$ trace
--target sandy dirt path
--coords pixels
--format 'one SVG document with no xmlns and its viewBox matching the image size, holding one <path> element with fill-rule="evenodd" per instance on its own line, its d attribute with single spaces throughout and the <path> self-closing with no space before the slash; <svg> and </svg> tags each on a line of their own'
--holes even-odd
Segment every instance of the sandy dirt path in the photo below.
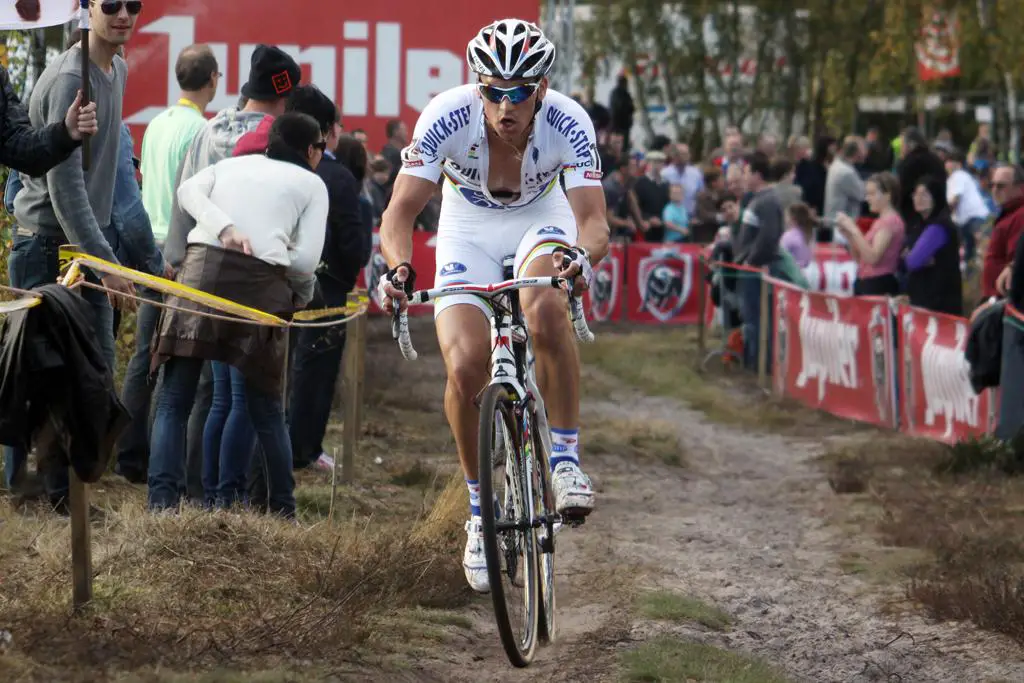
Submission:
<svg viewBox="0 0 1024 683">
<path fill-rule="evenodd" d="M 671 423 L 677 430 L 686 462 L 684 468 L 603 455 L 584 461 L 600 493 L 598 510 L 583 528 L 560 534 L 558 549 L 559 638 L 555 645 L 539 650 L 535 663 L 528 670 L 514 670 L 506 661 L 492 622 L 490 599 L 481 596 L 466 611 L 475 628 L 453 632 L 450 644 L 437 648 L 436 657 L 414 662 L 397 678 L 421 681 L 619 681 L 621 652 L 663 633 L 757 656 L 781 669 L 794 680 L 821 682 L 870 681 L 1024 681 L 1024 651 L 1006 638 L 983 633 L 965 624 L 934 624 L 910 610 L 893 613 L 879 608 L 898 594 L 841 572 L 838 553 L 852 541 L 825 520 L 841 504 L 813 459 L 822 451 L 822 443 L 747 432 L 715 424 L 677 401 L 624 391 L 583 406 L 590 417 Z M 663 588 L 692 596 L 727 611 L 734 625 L 722 633 L 699 626 L 655 622 L 636 617 L 633 606 L 637 590 Z M 418 362 L 440 363 L 435 353 L 427 353 Z"/>
</svg>

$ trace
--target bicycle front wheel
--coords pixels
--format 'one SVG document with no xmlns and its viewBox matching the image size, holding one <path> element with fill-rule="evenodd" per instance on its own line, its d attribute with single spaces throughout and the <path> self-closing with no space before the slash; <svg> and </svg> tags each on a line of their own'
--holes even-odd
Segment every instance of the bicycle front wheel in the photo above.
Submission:
<svg viewBox="0 0 1024 683">
<path fill-rule="evenodd" d="M 501 641 L 511 664 L 525 668 L 533 659 L 537 642 L 539 599 L 537 546 L 536 532 L 533 526 L 533 484 L 530 465 L 524 455 L 524 441 L 521 421 L 517 418 L 515 401 L 507 388 L 500 385 L 490 385 L 485 391 L 481 399 L 479 442 L 479 474 L 483 541 L 495 617 Z M 504 430 L 504 448 L 496 448 L 496 428 Z"/>
</svg>

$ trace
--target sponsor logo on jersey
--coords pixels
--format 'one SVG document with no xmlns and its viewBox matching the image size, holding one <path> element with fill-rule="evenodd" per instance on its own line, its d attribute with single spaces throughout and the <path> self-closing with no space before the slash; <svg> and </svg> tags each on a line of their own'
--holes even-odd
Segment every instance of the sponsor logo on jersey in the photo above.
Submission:
<svg viewBox="0 0 1024 683">
<path fill-rule="evenodd" d="M 546 114 L 546 120 L 548 124 L 566 138 L 578 158 L 584 161 L 591 158 L 589 151 L 592 143 L 586 129 L 579 121 L 551 105 Z"/>
<path fill-rule="evenodd" d="M 471 107 L 468 105 L 451 111 L 428 126 L 425 131 L 419 146 L 423 154 L 435 160 L 438 156 L 438 149 L 443 142 L 469 123 Z"/>
<path fill-rule="evenodd" d="M 556 226 L 547 226 L 539 229 L 537 235 L 566 235 L 566 233 L 560 228 Z"/>
<path fill-rule="evenodd" d="M 590 180 L 601 180 L 603 177 L 603 173 L 600 171 L 595 171 L 589 170 L 584 172 L 584 178 Z"/>
<path fill-rule="evenodd" d="M 445 277 L 457 274 L 465 273 L 467 271 L 467 267 L 463 264 L 459 262 L 449 262 L 442 267 L 439 273 L 440 277 Z"/>
<path fill-rule="evenodd" d="M 421 156 L 421 152 L 418 139 L 414 138 L 407 147 L 404 148 L 401 152 L 402 165 L 407 168 L 424 166 Z"/>
</svg>

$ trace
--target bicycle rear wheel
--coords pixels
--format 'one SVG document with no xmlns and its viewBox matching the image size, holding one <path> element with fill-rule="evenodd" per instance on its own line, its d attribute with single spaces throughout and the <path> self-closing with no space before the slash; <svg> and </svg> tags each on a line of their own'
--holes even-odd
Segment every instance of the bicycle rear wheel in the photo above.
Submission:
<svg viewBox="0 0 1024 683">
<path fill-rule="evenodd" d="M 539 597 L 536 531 L 528 524 L 532 519 L 533 484 L 523 449 L 524 440 L 520 422 L 516 417 L 515 402 L 507 389 L 499 385 L 490 385 L 484 392 L 480 406 L 479 473 L 483 541 L 495 617 L 501 641 L 511 664 L 523 668 L 532 661 L 537 642 Z M 504 449 L 495 449 L 495 425 L 505 428 Z M 520 522 L 520 528 L 511 528 L 503 525 Z"/>
</svg>

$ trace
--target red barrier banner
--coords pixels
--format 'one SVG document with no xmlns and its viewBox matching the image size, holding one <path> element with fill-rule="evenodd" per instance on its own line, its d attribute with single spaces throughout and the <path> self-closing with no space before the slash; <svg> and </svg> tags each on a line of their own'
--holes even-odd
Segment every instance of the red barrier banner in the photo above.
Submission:
<svg viewBox="0 0 1024 683">
<path fill-rule="evenodd" d="M 628 289 L 626 319 L 635 322 L 658 324 L 694 324 L 699 320 L 699 287 L 701 246 L 687 244 L 671 245 L 636 243 L 627 245 L 627 260 L 630 270 Z"/>
<path fill-rule="evenodd" d="M 846 297 L 806 291 L 775 279 L 767 278 L 773 285 L 774 327 L 773 380 L 776 392 L 796 399 L 812 408 L 821 409 L 841 417 L 888 427 L 895 426 L 893 403 L 893 332 L 888 300 L 874 297 Z"/>
<path fill-rule="evenodd" d="M 583 300 L 586 317 L 593 322 L 617 321 L 622 319 L 622 304 L 627 264 L 627 251 L 625 246 L 620 243 L 611 243 L 608 254 L 594 269 L 594 280 L 590 291 L 584 294 Z"/>
<path fill-rule="evenodd" d="M 949 316 L 901 304 L 899 308 L 900 407 L 902 432 L 952 444 L 989 433 L 994 426 L 995 401 L 989 390 L 979 395 L 974 392 L 969 379 L 969 366 L 963 354 L 969 332 L 969 323 L 966 319 Z"/>
<path fill-rule="evenodd" d="M 807 278 L 812 291 L 849 296 L 853 296 L 853 285 L 856 279 L 857 271 L 857 263 L 843 247 L 829 244 L 815 244 L 813 260 L 802 270 Z"/>
<path fill-rule="evenodd" d="M 413 233 L 413 252 L 411 263 L 417 274 L 416 290 L 432 288 L 434 282 L 436 234 L 417 231 Z M 363 269 L 357 281 L 357 286 L 367 288 L 370 300 L 369 313 L 381 313 L 382 309 L 377 294 L 378 281 L 388 270 L 386 262 L 380 251 L 379 233 L 374 230 L 372 252 L 368 263 Z M 432 313 L 433 304 L 410 306 L 410 315 L 422 315 Z"/>
</svg>

